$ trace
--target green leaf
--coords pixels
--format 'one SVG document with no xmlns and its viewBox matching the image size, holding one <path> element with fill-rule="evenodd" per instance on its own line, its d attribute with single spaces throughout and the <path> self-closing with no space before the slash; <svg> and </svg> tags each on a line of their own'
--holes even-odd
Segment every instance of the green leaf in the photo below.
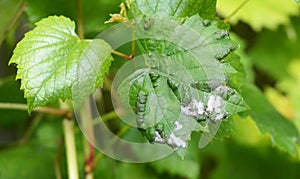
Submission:
<svg viewBox="0 0 300 179">
<path fill-rule="evenodd" d="M 280 25 L 286 25 L 290 23 L 289 17 L 294 15 L 294 16 L 298 15 L 299 11 L 297 5 L 291 0 L 278 0 L 275 2 L 271 0 L 256 1 L 248 0 L 217 0 L 217 10 L 224 18 L 228 17 L 238 8 L 239 8 L 237 12 L 231 17 L 230 16 L 229 22 L 235 24 L 239 21 L 242 21 L 250 25 L 254 30 L 259 31 L 263 29 L 261 28 L 266 28 L 274 30 Z M 243 7 L 238 7 L 244 3 Z"/>
<path fill-rule="evenodd" d="M 255 122 L 258 127 L 260 131 L 263 135 L 269 134 L 271 138 L 273 144 L 277 147 L 289 153 L 294 156 L 296 153 L 296 145 L 300 145 L 300 140 L 298 132 L 294 125 L 280 114 L 276 110 L 267 100 L 263 94 L 254 86 L 250 85 L 245 85 L 242 90 L 244 98 L 247 103 L 251 108 L 249 112 L 250 115 Z"/>
<path fill-rule="evenodd" d="M 257 68 L 267 74 L 274 79 L 282 79 L 289 75 L 288 72 L 288 66 L 290 62 L 294 59 L 300 58 L 299 50 L 300 46 L 300 41 L 298 37 L 300 36 L 300 22 L 299 18 L 294 18 L 290 26 L 288 27 L 282 27 L 275 31 L 271 31 L 267 30 L 260 33 L 257 37 L 255 45 L 249 50 L 249 56 Z M 271 48 L 265 48 L 267 47 L 273 47 Z"/>
<path fill-rule="evenodd" d="M 75 25 L 70 19 L 62 16 L 51 16 L 36 23 L 37 27 L 31 31 L 25 34 L 25 36 L 18 44 L 9 63 L 16 63 L 18 70 L 16 79 L 21 79 L 21 87 L 24 91 L 24 95 L 27 99 L 30 111 L 37 106 L 44 105 L 50 102 L 56 101 L 59 99 L 72 99 L 72 86 L 83 81 L 93 78 L 97 78 L 94 85 L 81 90 L 86 93 L 90 93 L 94 91 L 96 87 L 102 86 L 103 80 L 103 76 L 108 71 L 110 63 L 112 59 L 110 55 L 111 47 L 104 41 L 100 39 L 90 40 L 80 40 L 74 31 Z"/>
<path fill-rule="evenodd" d="M 170 0 L 166 1 L 156 0 L 133 0 L 132 2 L 132 6 L 136 6 L 142 13 L 148 16 L 161 17 L 182 17 L 191 16 L 197 14 L 206 19 L 211 19 L 215 18 L 216 10 L 216 0 L 184 0 L 186 1 L 178 0 Z"/>
<path fill-rule="evenodd" d="M 144 23 L 137 23 L 136 36 L 139 37 L 146 34 L 155 34 L 156 39 L 144 39 L 139 41 L 142 53 L 149 55 L 144 55 L 144 59 L 135 59 L 127 64 L 122 68 L 126 69 L 135 66 L 138 67 L 131 72 L 120 75 L 125 77 L 118 88 L 118 93 L 126 110 L 132 109 L 136 115 L 137 126 L 144 136 L 151 142 L 167 144 L 176 150 L 181 157 L 183 157 L 191 132 L 196 131 L 209 132 L 207 128 L 208 123 L 212 123 L 220 121 L 226 117 L 242 111 L 247 110 L 247 106 L 237 91 L 227 85 L 227 75 L 222 66 L 227 62 L 222 60 L 233 50 L 238 46 L 232 41 L 231 41 L 226 30 L 219 28 L 221 24 L 217 21 L 208 21 L 196 15 L 186 19 L 183 24 L 180 20 L 174 24 L 178 30 L 170 23 L 158 20 L 151 20 L 151 28 L 144 30 Z"/>
<path fill-rule="evenodd" d="M 300 176 L 298 169 L 300 166 L 299 161 L 292 159 L 288 155 L 277 150 L 269 146 L 270 145 L 265 146 L 265 144 L 251 147 L 232 142 L 224 143 L 224 152 L 220 154 L 220 146 L 214 146 L 215 152 L 209 156 L 213 158 L 213 162 L 218 166 L 214 170 L 209 177 L 215 179 L 219 178 L 242 179 L 250 179 L 257 178 L 261 179 L 282 178 L 299 178 Z M 244 141 L 247 139 L 243 139 Z"/>
</svg>

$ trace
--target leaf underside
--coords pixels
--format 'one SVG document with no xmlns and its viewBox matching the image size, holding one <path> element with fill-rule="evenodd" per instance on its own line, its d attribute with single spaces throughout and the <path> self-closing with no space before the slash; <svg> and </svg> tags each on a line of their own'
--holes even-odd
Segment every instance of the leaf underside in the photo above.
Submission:
<svg viewBox="0 0 300 179">
<path fill-rule="evenodd" d="M 121 84 L 118 89 L 118 93 L 125 108 L 134 112 L 136 116 L 137 127 L 150 142 L 155 142 L 169 145 L 177 151 L 182 158 L 192 131 L 197 131 L 208 132 L 208 125 L 219 122 L 236 113 L 249 109 L 242 98 L 236 90 L 228 86 L 228 80 L 230 76 L 236 72 L 225 59 L 227 55 L 238 47 L 237 44 L 230 40 L 227 30 L 218 27 L 227 27 L 218 21 L 212 21 L 203 19 L 198 15 L 178 20 L 179 19 L 165 21 L 164 19 L 155 18 L 150 15 L 136 22 L 135 32 L 138 39 L 139 46 L 144 55 L 143 57 L 145 65 L 138 69 L 126 78 Z M 140 58 L 131 63 L 141 63 Z M 134 9 L 134 13 L 140 14 Z"/>
</svg>

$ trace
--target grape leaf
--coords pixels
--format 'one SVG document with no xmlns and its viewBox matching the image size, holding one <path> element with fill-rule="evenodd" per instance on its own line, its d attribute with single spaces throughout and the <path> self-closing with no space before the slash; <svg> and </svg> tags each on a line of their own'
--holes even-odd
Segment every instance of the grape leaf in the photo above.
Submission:
<svg viewBox="0 0 300 179">
<path fill-rule="evenodd" d="M 298 18 L 293 18 L 291 24 L 290 28 L 286 28 L 280 27 L 277 31 L 273 31 L 267 30 L 260 33 L 257 38 L 255 44 L 249 51 L 249 56 L 257 68 L 276 80 L 278 79 L 282 79 L 289 75 L 288 72 L 288 66 L 292 60 L 300 58 L 299 50 L 300 46 L 300 42 L 299 38 L 297 38 L 300 34 L 300 25 L 299 27 L 300 19 Z M 276 43 L 276 46 L 272 45 Z M 273 47 L 271 48 L 265 48 L 267 47 Z"/>
<path fill-rule="evenodd" d="M 219 146 L 215 145 L 214 148 L 210 148 L 210 156 L 214 156 L 216 163 L 218 163 L 218 167 L 215 168 L 214 172 L 207 177 L 213 178 L 248 179 L 258 178 L 262 179 L 279 178 L 299 178 L 300 176 L 298 168 L 300 167 L 298 160 L 293 159 L 284 153 L 264 144 L 265 145 L 246 146 L 242 144 L 231 142 L 226 143 L 222 143 L 224 146 Z M 242 139 L 245 141 L 245 138 Z"/>
<path fill-rule="evenodd" d="M 243 90 L 243 95 L 247 104 L 252 108 L 249 112 L 252 118 L 255 122 L 262 134 L 269 134 L 271 138 L 273 144 L 277 147 L 289 153 L 294 156 L 296 153 L 296 145 L 300 145 L 300 138 L 297 130 L 294 125 L 280 114 L 276 110 L 268 101 L 264 96 L 255 86 L 251 85 L 244 85 Z"/>
<path fill-rule="evenodd" d="M 240 5 L 244 3 L 244 6 L 239 9 L 237 13 L 230 17 L 229 22 L 236 24 L 239 20 L 243 21 L 251 26 L 254 30 L 259 31 L 263 28 L 266 28 L 274 30 L 281 24 L 285 25 L 289 24 L 289 17 L 294 15 L 298 15 L 299 10 L 296 4 L 291 0 L 278 0 L 275 2 L 271 0 L 255 1 L 249 1 L 245 2 L 245 0 L 217 0 L 217 10 L 224 18 L 229 17 L 231 13 L 235 11 Z"/>
<path fill-rule="evenodd" d="M 229 116 L 242 111 L 247 110 L 247 106 L 237 91 L 227 85 L 227 74 L 232 74 L 224 70 L 224 65 L 227 62 L 222 60 L 233 50 L 237 48 L 237 44 L 230 40 L 228 33 L 225 29 L 220 29 L 221 24 L 217 21 L 209 21 L 202 19 L 200 16 L 196 15 L 181 21 L 175 21 L 174 24 L 161 19 L 150 19 L 151 23 L 150 28 L 145 29 L 143 24 L 144 20 L 136 23 L 136 38 L 149 37 L 149 38 L 139 40 L 141 51 L 145 54 L 143 59 L 134 59 L 129 66 L 138 67 L 131 73 L 122 81 L 118 88 L 118 93 L 125 109 L 128 110 L 132 109 L 136 115 L 137 126 L 142 133 L 150 142 L 154 142 L 166 144 L 177 150 L 179 155 L 183 157 L 191 132 L 196 131 L 208 132 L 207 127 L 208 123 L 213 123 L 218 122 Z M 227 70 L 228 70 L 231 64 L 227 64 Z"/>
<path fill-rule="evenodd" d="M 216 9 L 216 0 L 184 0 L 186 1 L 178 0 L 170 0 L 166 1 L 156 0 L 133 0 L 132 3 L 133 7 L 135 4 L 137 8 L 143 12 L 141 13 L 148 15 L 148 16 L 165 17 L 182 17 L 191 16 L 197 14 L 206 19 L 212 19 L 215 17 Z"/>
<path fill-rule="evenodd" d="M 10 62 L 10 63 L 16 63 L 18 70 L 16 79 L 21 79 L 21 89 L 24 89 L 24 95 L 27 100 L 30 112 L 34 107 L 58 100 L 59 98 L 64 100 L 72 98 L 72 86 L 82 81 L 78 81 L 78 75 L 83 79 L 88 79 L 96 77 L 97 79 L 94 86 L 91 88 L 82 89 L 83 92 L 90 93 L 97 87 L 102 85 L 103 81 L 103 75 L 108 71 L 110 62 L 112 59 L 110 55 L 111 47 L 104 41 L 100 39 L 90 40 L 80 40 L 78 36 L 74 33 L 75 26 L 74 22 L 67 18 L 62 16 L 51 16 L 36 23 L 37 27 L 24 35 L 26 36 L 18 43 Z M 82 67 L 86 71 L 82 72 Z"/>
</svg>

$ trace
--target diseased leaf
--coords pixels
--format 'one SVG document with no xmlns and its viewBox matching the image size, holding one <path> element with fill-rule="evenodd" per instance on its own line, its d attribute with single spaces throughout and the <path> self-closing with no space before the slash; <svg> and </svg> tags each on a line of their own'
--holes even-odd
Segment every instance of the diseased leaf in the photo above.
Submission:
<svg viewBox="0 0 300 179">
<path fill-rule="evenodd" d="M 80 40 L 78 36 L 74 33 L 75 26 L 74 22 L 67 18 L 62 16 L 51 16 L 36 23 L 37 27 L 31 31 L 25 34 L 25 36 L 18 44 L 9 63 L 16 63 L 18 69 L 16 78 L 21 80 L 21 87 L 24 91 L 24 95 L 27 99 L 30 112 L 34 107 L 58 100 L 59 98 L 64 100 L 72 98 L 72 86 L 85 80 L 92 78 L 97 78 L 94 86 L 90 87 L 90 85 L 82 89 L 83 92 L 90 93 L 97 87 L 102 85 L 103 81 L 103 75 L 108 71 L 109 65 L 112 59 L 110 56 L 111 48 L 106 42 L 100 39 L 90 40 Z M 81 80 L 78 80 L 79 75 Z"/>
<path fill-rule="evenodd" d="M 212 19 L 215 17 L 216 9 L 216 0 L 184 0 L 186 1 L 178 0 L 168 0 L 164 1 L 160 0 L 133 0 L 131 4 L 141 11 L 142 13 L 148 15 L 146 16 L 163 17 L 184 17 L 191 16 L 197 14 L 198 14 L 202 17 L 208 19 Z"/>
<path fill-rule="evenodd" d="M 259 129 L 262 134 L 269 134 L 271 138 L 273 144 L 277 147 L 289 153 L 294 156 L 296 153 L 296 145 L 300 145 L 300 138 L 297 130 L 293 124 L 276 111 L 276 110 L 267 100 L 264 96 L 255 86 L 249 85 L 245 85 L 242 90 L 244 95 L 246 103 L 252 108 L 249 112 L 250 115 L 255 122 Z"/>
<path fill-rule="evenodd" d="M 251 0 L 247 1 L 243 0 L 217 0 L 217 10 L 224 18 L 229 17 L 241 4 L 245 4 L 231 17 L 230 17 L 229 22 L 235 24 L 239 21 L 243 21 L 251 26 L 254 30 L 259 31 L 263 28 L 267 28 L 273 30 L 274 30 L 280 25 L 286 25 L 290 22 L 289 18 L 294 15 L 298 15 L 299 11 L 297 5 L 291 0 L 278 0 L 275 2 L 272 0 Z"/>
<path fill-rule="evenodd" d="M 150 21 L 149 28 L 144 28 L 144 19 L 136 23 L 136 36 L 139 40 L 141 51 L 145 54 L 143 59 L 134 59 L 129 66 L 137 66 L 134 72 L 129 74 L 121 83 L 118 89 L 118 93 L 126 110 L 132 109 L 136 116 L 137 126 L 144 136 L 151 142 L 167 144 L 176 150 L 182 158 L 192 131 L 213 132 L 217 131 L 209 131 L 208 125 L 211 123 L 219 122 L 225 118 L 241 111 L 247 110 L 247 106 L 237 91 L 227 85 L 228 74 L 233 74 L 224 70 L 223 65 L 227 63 L 229 71 L 230 64 L 223 60 L 230 52 L 237 48 L 237 44 L 230 40 L 229 36 L 226 29 L 220 29 L 221 24 L 217 21 L 207 21 L 196 15 L 182 21 L 178 21 L 155 19 L 145 20 Z"/>
</svg>

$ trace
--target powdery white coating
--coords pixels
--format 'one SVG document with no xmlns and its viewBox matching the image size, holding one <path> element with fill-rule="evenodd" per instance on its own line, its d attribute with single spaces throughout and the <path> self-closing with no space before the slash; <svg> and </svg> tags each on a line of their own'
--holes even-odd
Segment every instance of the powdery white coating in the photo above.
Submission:
<svg viewBox="0 0 300 179">
<path fill-rule="evenodd" d="M 213 91 L 218 92 L 227 92 L 231 89 L 229 87 L 225 86 L 219 86 Z"/>
<path fill-rule="evenodd" d="M 178 130 L 182 129 L 183 126 L 177 121 L 175 121 L 175 127 L 174 131 L 178 131 Z"/>
<path fill-rule="evenodd" d="M 198 101 L 194 99 L 193 99 L 189 105 L 185 106 L 181 106 L 181 112 L 186 115 L 192 116 L 203 115 L 205 112 L 204 104 L 200 101 Z"/>
<path fill-rule="evenodd" d="M 219 113 L 221 114 L 217 114 L 215 117 L 215 121 L 218 121 L 223 119 L 224 117 L 224 113 Z"/>
<path fill-rule="evenodd" d="M 223 110 L 225 110 L 222 107 L 222 103 L 223 99 L 220 96 L 210 95 L 207 106 L 207 110 L 211 115 L 211 117 L 214 118 L 210 120 L 217 121 L 222 120 L 224 118 L 225 114 Z"/>
<path fill-rule="evenodd" d="M 223 112 L 222 111 L 222 98 L 220 96 L 210 95 L 208 102 L 207 109 L 207 111 L 211 112 L 214 111 L 217 113 Z"/>
<path fill-rule="evenodd" d="M 155 131 L 155 136 L 154 141 L 158 143 L 165 143 L 165 139 L 162 138 L 158 131 Z"/>
<path fill-rule="evenodd" d="M 234 90 L 226 86 L 221 86 L 217 87 L 214 91 L 215 94 L 222 97 L 223 99 L 229 97 L 235 93 Z"/>
<path fill-rule="evenodd" d="M 173 147 L 181 147 L 185 148 L 186 146 L 186 142 L 179 138 L 180 137 L 175 136 L 175 134 L 173 133 L 171 133 L 167 141 L 167 144 Z"/>
</svg>

